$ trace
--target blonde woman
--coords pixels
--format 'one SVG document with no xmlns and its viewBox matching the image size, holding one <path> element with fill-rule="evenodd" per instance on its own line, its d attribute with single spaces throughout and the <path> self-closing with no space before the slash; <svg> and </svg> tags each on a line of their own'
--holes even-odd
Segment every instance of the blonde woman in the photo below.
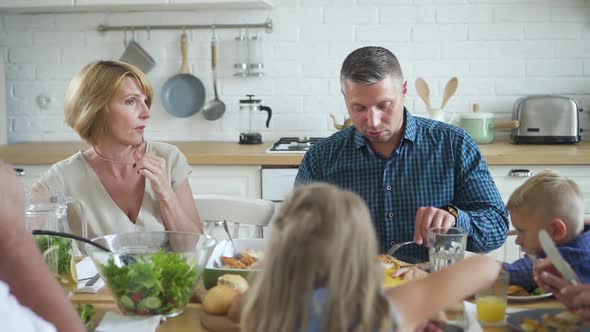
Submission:
<svg viewBox="0 0 590 332">
<path fill-rule="evenodd" d="M 89 236 L 94 237 L 112 233 L 152 230 L 169 230 L 202 233 L 202 224 L 194 202 L 188 178 L 191 170 L 184 155 L 175 146 L 158 142 L 144 141 L 144 132 L 151 116 L 150 107 L 153 100 L 152 87 L 143 73 L 136 66 L 116 61 L 98 61 L 88 65 L 70 82 L 65 99 L 65 120 L 90 147 L 52 166 L 35 187 L 36 191 L 47 189 L 80 199 L 84 202 Z M 70 225 L 81 225 L 70 220 Z M 80 229 L 74 229 L 78 234 Z"/>
<path fill-rule="evenodd" d="M 413 328 L 447 306 L 458 302 L 479 289 L 490 285 L 501 270 L 501 264 L 482 255 L 456 264 L 446 270 L 386 291 L 382 289 L 382 272 L 378 257 L 377 241 L 368 209 L 359 196 L 327 184 L 313 184 L 297 188 L 283 206 L 273 224 L 273 230 L 263 268 L 245 299 L 245 306 L 241 316 L 241 331 L 406 331 Z"/>
</svg>

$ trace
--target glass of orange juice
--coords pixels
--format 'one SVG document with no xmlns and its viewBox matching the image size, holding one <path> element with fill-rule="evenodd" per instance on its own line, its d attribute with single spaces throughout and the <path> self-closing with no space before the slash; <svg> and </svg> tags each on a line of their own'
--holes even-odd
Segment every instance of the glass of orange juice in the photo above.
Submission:
<svg viewBox="0 0 590 332">
<path fill-rule="evenodd" d="M 484 326 L 497 326 L 505 324 L 507 301 L 507 289 L 509 281 L 509 274 L 503 270 L 496 280 L 491 286 L 476 293 L 476 305 L 478 321 Z"/>
</svg>

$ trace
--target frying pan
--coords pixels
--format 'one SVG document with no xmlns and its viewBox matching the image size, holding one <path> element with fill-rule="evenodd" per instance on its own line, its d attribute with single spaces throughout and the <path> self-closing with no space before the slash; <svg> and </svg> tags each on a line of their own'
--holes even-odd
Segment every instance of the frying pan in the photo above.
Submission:
<svg viewBox="0 0 590 332">
<path fill-rule="evenodd" d="M 182 63 L 180 73 L 175 75 L 167 80 L 164 84 L 161 93 L 161 97 L 162 103 L 167 112 L 178 117 L 188 117 L 198 112 L 203 106 L 205 99 L 205 89 L 203 83 L 196 77 L 190 73 L 187 59 L 188 39 L 186 32 L 182 32 L 181 43 Z"/>
</svg>

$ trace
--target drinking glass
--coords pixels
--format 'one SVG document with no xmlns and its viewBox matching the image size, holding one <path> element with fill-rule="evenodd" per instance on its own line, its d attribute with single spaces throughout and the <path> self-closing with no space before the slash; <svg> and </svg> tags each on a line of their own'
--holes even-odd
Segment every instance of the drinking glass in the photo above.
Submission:
<svg viewBox="0 0 590 332">
<path fill-rule="evenodd" d="M 482 326 L 499 326 L 505 323 L 507 303 L 507 289 L 509 281 L 509 274 L 503 270 L 491 286 L 476 293 L 476 304 L 478 320 Z"/>
<path fill-rule="evenodd" d="M 462 228 L 454 227 L 437 227 L 429 229 L 428 235 L 430 270 L 432 272 L 439 271 L 449 265 L 463 259 L 465 254 L 467 234 Z"/>
</svg>

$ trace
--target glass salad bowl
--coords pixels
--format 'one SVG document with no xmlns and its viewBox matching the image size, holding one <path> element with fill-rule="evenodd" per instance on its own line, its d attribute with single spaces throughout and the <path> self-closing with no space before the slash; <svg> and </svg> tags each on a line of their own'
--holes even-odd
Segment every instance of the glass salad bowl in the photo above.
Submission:
<svg viewBox="0 0 590 332">
<path fill-rule="evenodd" d="M 181 313 L 188 302 L 192 293 L 216 242 L 211 236 L 188 233 L 163 231 L 140 232 L 113 234 L 95 238 L 93 241 L 107 248 L 110 252 L 105 251 L 85 243 L 85 248 L 97 267 L 98 271 L 109 287 L 116 302 L 121 312 L 128 315 L 163 315 L 167 317 L 173 317 Z"/>
</svg>

